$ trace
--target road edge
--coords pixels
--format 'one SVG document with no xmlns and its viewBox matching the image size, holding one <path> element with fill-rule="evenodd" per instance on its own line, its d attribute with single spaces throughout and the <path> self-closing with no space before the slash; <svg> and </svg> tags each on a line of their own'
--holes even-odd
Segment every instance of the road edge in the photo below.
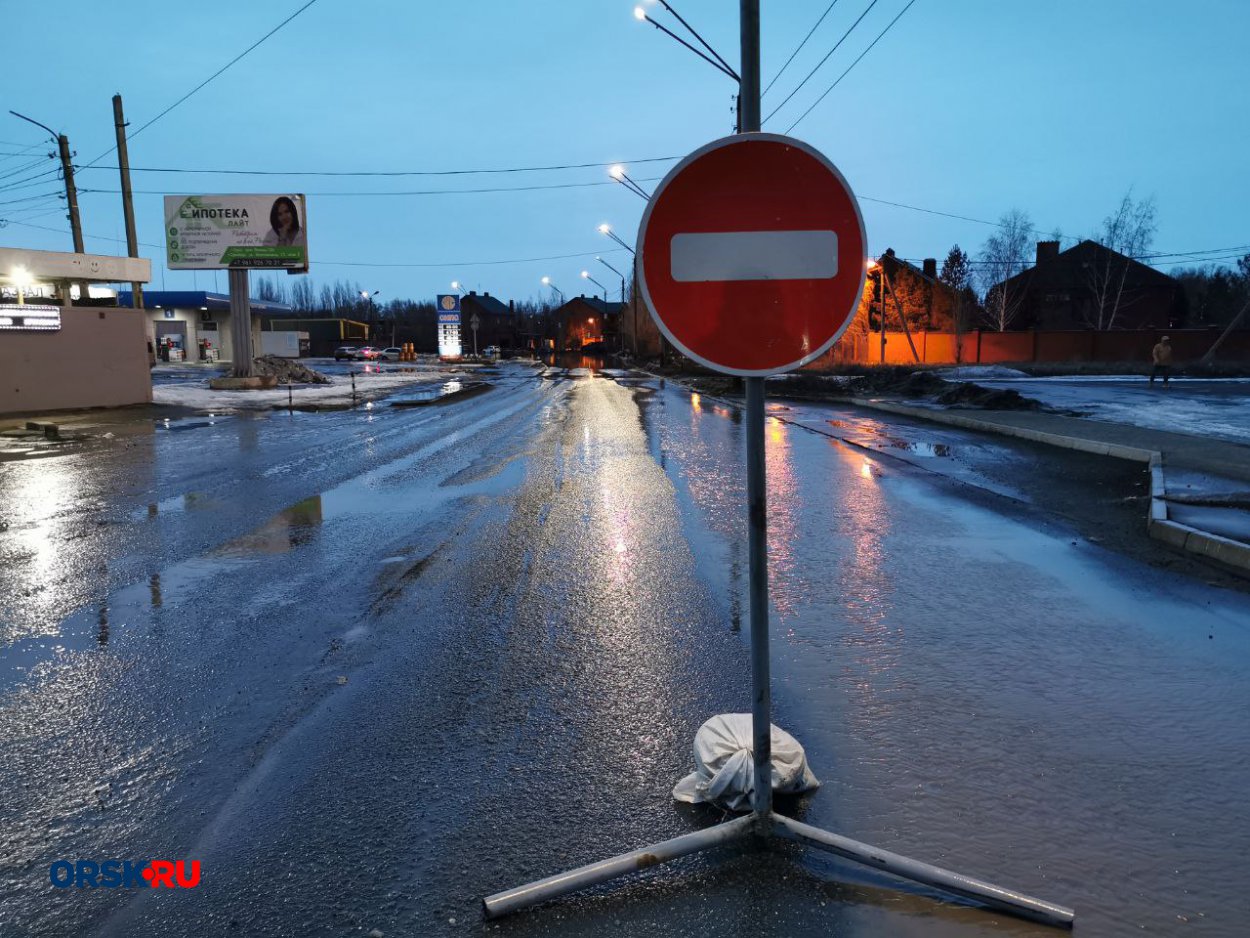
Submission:
<svg viewBox="0 0 1250 938">
<path fill-rule="evenodd" d="M 1161 452 L 1029 429 L 1009 426 L 964 415 L 863 398 L 850 398 L 849 403 L 859 407 L 979 431 L 1020 438 L 1049 445 L 1148 464 L 1151 475 L 1151 500 L 1146 522 L 1150 537 L 1174 548 L 1215 560 L 1222 564 L 1250 573 L 1250 545 L 1170 520 L 1165 495 L 1165 477 Z"/>
</svg>

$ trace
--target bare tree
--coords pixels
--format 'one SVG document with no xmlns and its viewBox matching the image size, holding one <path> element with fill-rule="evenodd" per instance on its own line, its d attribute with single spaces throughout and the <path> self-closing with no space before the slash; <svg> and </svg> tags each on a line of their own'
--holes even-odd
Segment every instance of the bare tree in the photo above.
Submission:
<svg viewBox="0 0 1250 938">
<path fill-rule="evenodd" d="M 1156 210 L 1153 196 L 1134 201 L 1131 188 L 1123 197 L 1117 209 L 1104 219 L 1102 228 L 1094 240 L 1110 250 L 1098 252 L 1098 259 L 1087 266 L 1087 276 L 1094 300 L 1089 325 L 1098 330 L 1111 330 L 1125 297 L 1125 286 L 1132 263 L 1150 249 L 1157 228 L 1155 220 Z"/>
<path fill-rule="evenodd" d="M 1009 289 L 1005 282 L 1025 271 L 1030 257 L 1034 230 L 1027 212 L 1019 209 L 1011 209 L 1000 217 L 997 232 L 985 241 L 979 256 L 981 266 L 980 275 L 985 292 L 985 314 L 990 326 L 998 331 L 1005 331 L 1020 311 L 1025 293 L 1023 289 Z"/>
</svg>

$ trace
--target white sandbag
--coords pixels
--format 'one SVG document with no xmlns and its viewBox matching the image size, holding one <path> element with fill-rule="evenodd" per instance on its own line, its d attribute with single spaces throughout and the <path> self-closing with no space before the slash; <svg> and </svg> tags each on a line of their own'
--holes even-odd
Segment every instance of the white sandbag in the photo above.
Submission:
<svg viewBox="0 0 1250 938">
<path fill-rule="evenodd" d="M 752 714 L 735 713 L 717 715 L 704 723 L 696 734 L 693 747 L 696 771 L 680 780 L 672 791 L 676 800 L 688 803 L 710 802 L 733 811 L 750 811 L 754 785 Z M 817 788 L 820 784 L 808 767 L 803 746 L 788 733 L 771 725 L 771 762 L 773 791 L 780 793 L 799 793 Z"/>
</svg>

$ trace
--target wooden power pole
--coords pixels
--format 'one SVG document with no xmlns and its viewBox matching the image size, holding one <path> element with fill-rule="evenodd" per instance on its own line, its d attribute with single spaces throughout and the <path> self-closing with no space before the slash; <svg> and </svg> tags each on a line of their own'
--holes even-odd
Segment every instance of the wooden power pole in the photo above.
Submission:
<svg viewBox="0 0 1250 938">
<path fill-rule="evenodd" d="M 128 256 L 136 259 L 139 255 L 134 214 L 126 134 L 121 94 L 115 94 L 112 99 L 120 177 Z M 144 309 L 144 302 L 141 283 L 132 281 L 132 308 Z"/>
<path fill-rule="evenodd" d="M 65 134 L 58 134 L 42 123 L 13 111 L 9 111 L 15 116 L 47 131 L 58 144 L 59 156 L 61 161 L 74 249 L 77 254 L 85 254 L 71 154 L 68 138 Z M 87 285 L 84 281 L 80 286 L 80 298 L 87 299 Z M 65 296 L 66 305 L 71 305 L 70 296 Z"/>
</svg>

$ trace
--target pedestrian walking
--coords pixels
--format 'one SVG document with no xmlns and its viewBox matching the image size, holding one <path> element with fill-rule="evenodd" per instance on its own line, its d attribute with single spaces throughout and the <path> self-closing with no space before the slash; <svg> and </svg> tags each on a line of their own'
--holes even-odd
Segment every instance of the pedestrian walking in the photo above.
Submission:
<svg viewBox="0 0 1250 938">
<path fill-rule="evenodd" d="M 1154 384 L 1156 376 L 1162 374 L 1163 385 L 1167 387 L 1172 363 L 1172 349 L 1169 336 L 1163 336 L 1157 344 L 1152 348 L 1152 357 L 1153 363 L 1150 378 L 1150 385 Z"/>
</svg>

